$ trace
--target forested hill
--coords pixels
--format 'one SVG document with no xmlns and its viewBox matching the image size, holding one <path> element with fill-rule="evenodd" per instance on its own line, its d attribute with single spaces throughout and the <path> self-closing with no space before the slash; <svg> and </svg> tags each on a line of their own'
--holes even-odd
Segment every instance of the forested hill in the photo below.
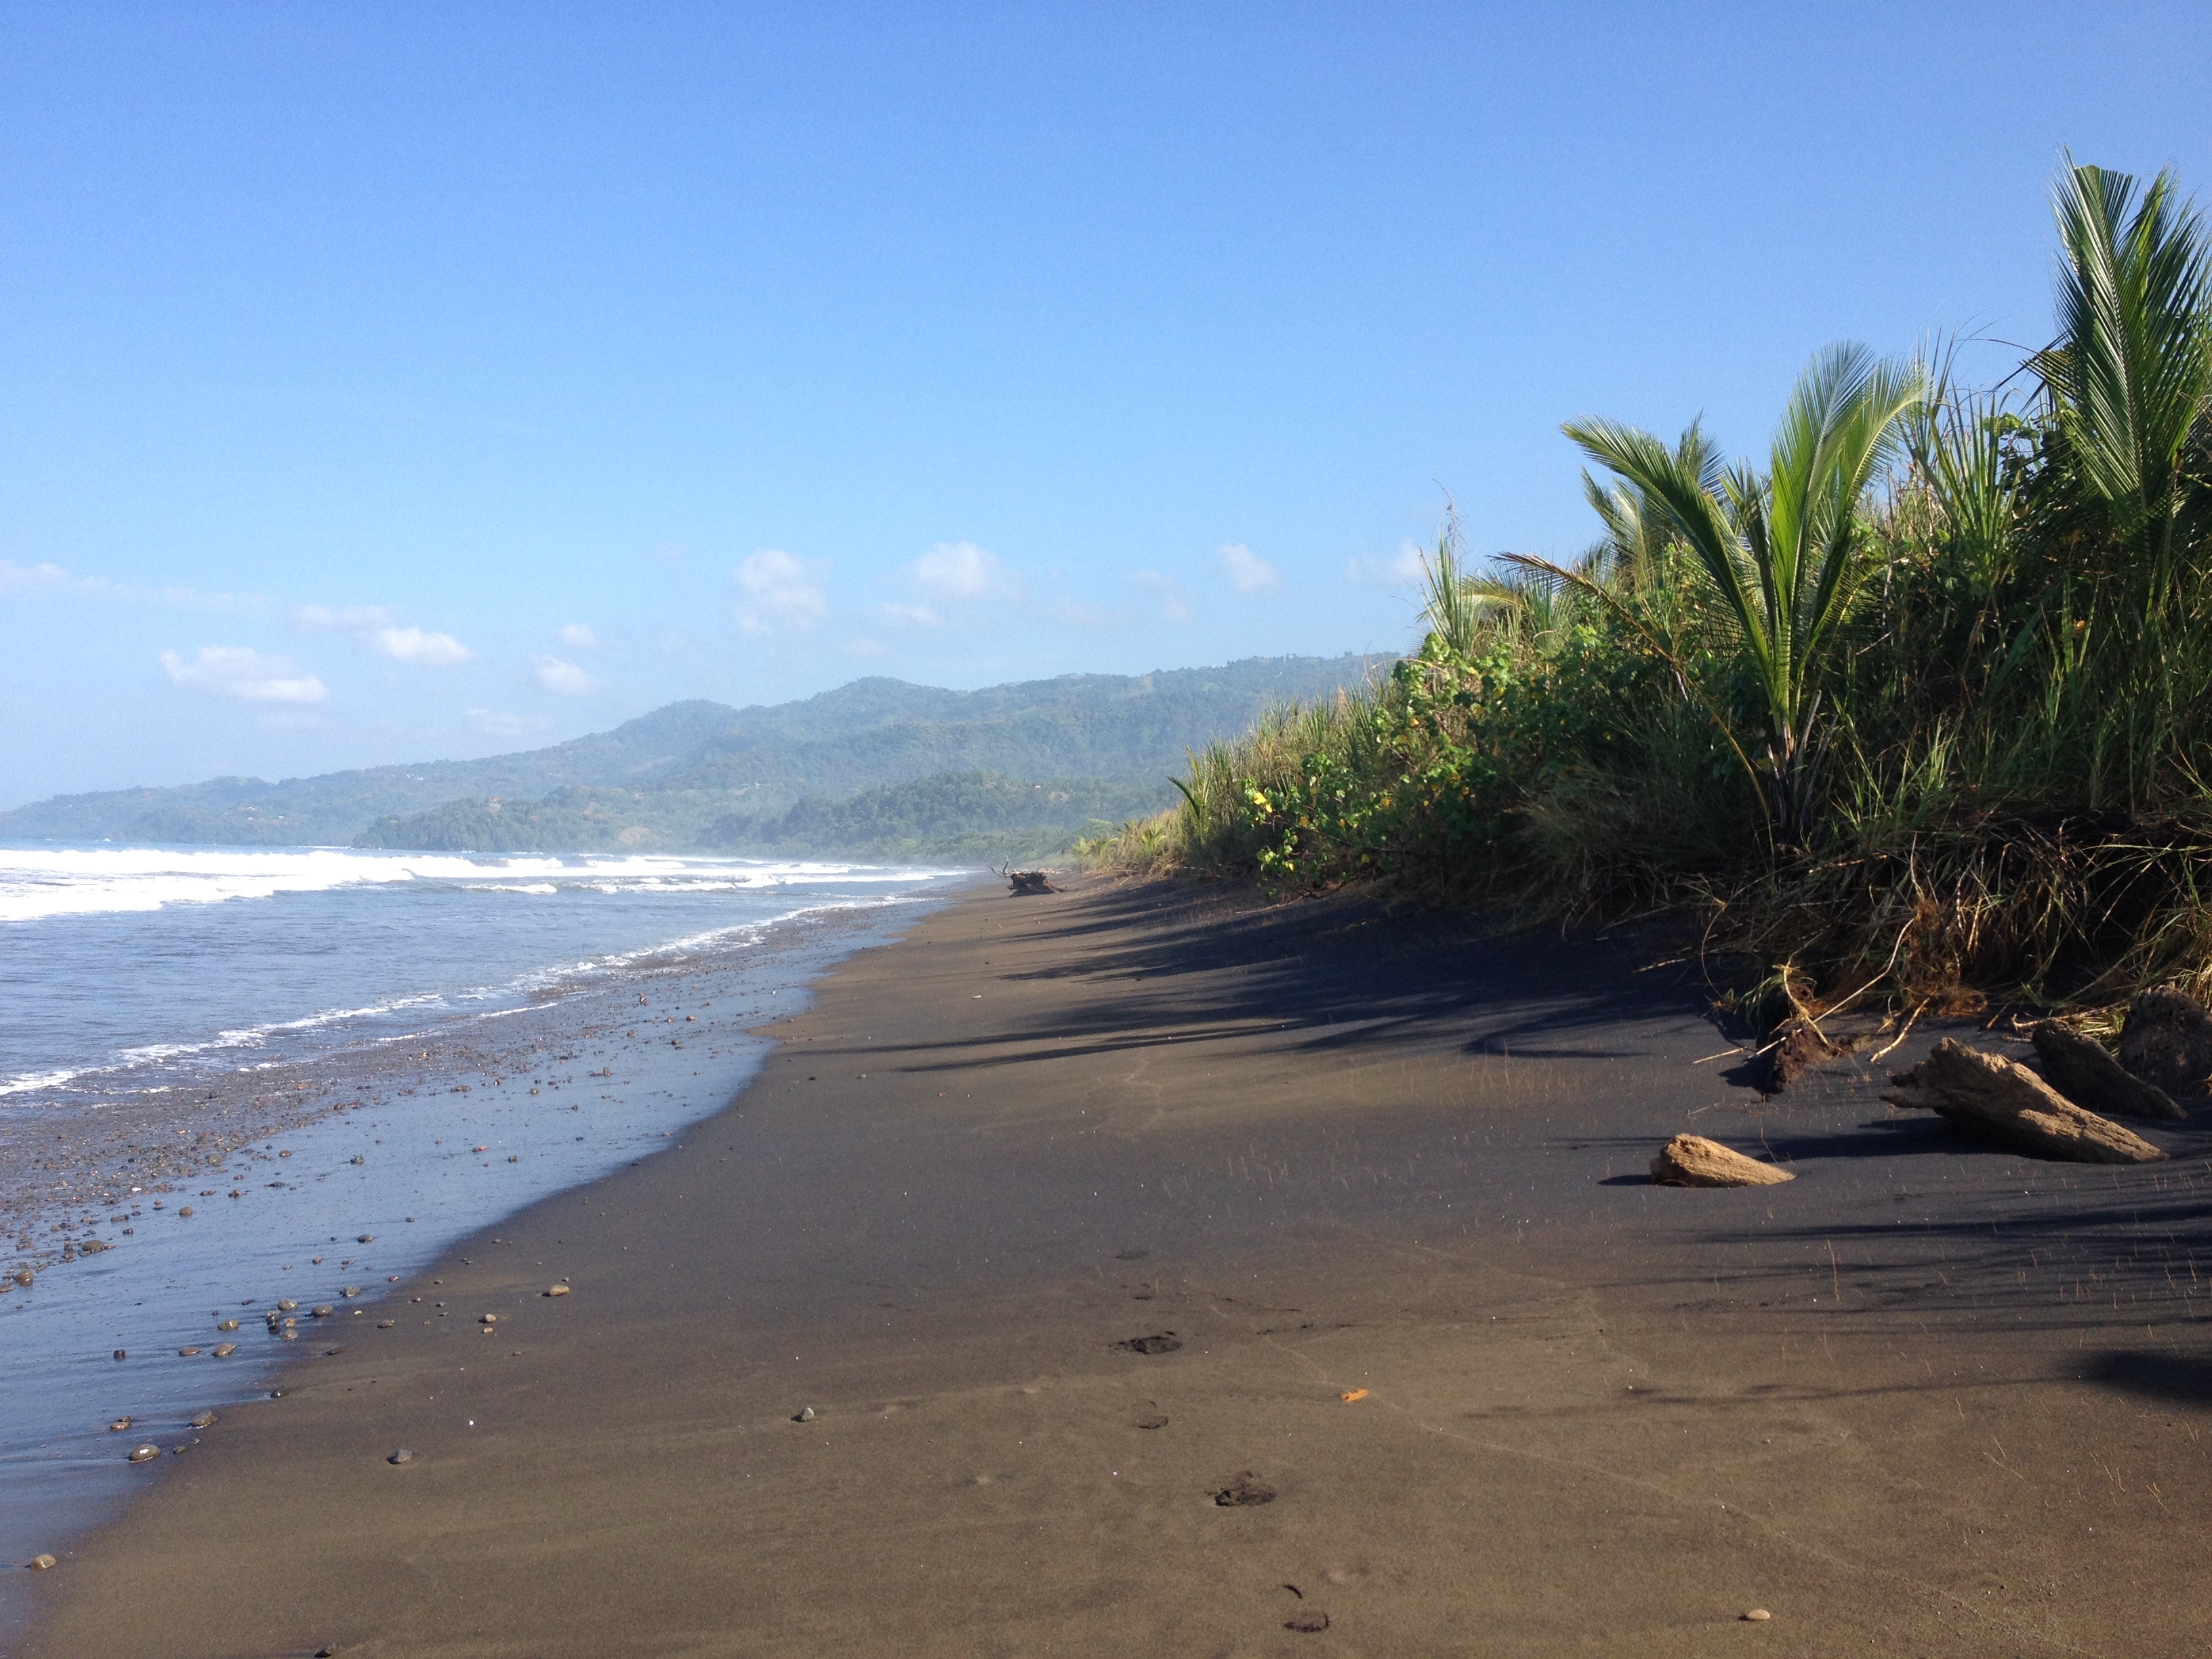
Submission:
<svg viewBox="0 0 2212 1659">
<path fill-rule="evenodd" d="M 1081 674 L 963 692 L 869 678 L 800 702 L 738 709 L 702 700 L 671 705 L 613 729 L 546 749 L 480 759 L 381 767 L 272 783 L 250 778 L 56 798 L 0 814 L 0 837 L 238 844 L 347 844 L 493 851 L 691 848 L 919 852 L 924 843 L 970 850 L 970 832 L 1013 836 L 1026 848 L 1161 803 L 1188 748 L 1241 732 L 1265 707 L 1361 684 L 1389 659 L 1358 657 L 1276 658 L 1130 677 Z"/>
</svg>

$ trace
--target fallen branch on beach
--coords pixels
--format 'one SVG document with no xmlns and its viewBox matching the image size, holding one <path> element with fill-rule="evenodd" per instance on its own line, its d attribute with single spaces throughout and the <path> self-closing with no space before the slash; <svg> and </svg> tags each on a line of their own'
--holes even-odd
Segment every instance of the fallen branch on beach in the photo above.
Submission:
<svg viewBox="0 0 2212 1659">
<path fill-rule="evenodd" d="M 1681 1133 L 1672 1139 L 1650 1165 L 1653 1183 L 1704 1188 L 1735 1187 L 1777 1184 L 1796 1179 L 1794 1174 L 1737 1152 L 1718 1142 L 1702 1136 Z"/>
<path fill-rule="evenodd" d="M 1060 890 L 1050 880 L 1049 872 L 1042 871 L 1018 872 L 1001 867 L 998 873 L 1010 880 L 1010 896 L 1028 896 L 1054 893 Z"/>
<path fill-rule="evenodd" d="M 2187 1115 L 2164 1090 L 2130 1073 L 2098 1042 L 2049 1020 L 2036 1024 L 2030 1033 L 2048 1082 L 2075 1104 L 2090 1111 L 2149 1119 L 2181 1120 Z"/>
<path fill-rule="evenodd" d="M 2084 1162 L 2140 1163 L 2165 1160 L 2167 1154 L 2125 1127 L 2075 1104 L 2019 1062 L 1972 1048 L 1948 1036 L 1916 1068 L 1894 1075 L 1882 1099 L 1908 1109 L 1928 1109 L 2045 1156 Z"/>
</svg>

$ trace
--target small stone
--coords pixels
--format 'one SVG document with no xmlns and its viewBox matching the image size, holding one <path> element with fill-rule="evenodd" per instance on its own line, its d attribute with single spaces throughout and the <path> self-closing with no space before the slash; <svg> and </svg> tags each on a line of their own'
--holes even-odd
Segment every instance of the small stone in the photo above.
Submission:
<svg viewBox="0 0 2212 1659">
<path fill-rule="evenodd" d="M 1218 1506 L 1232 1507 L 1264 1504 L 1273 1501 L 1277 1494 L 1273 1489 L 1257 1480 L 1249 1470 L 1237 1474 L 1224 1487 L 1213 1494 L 1213 1501 Z"/>
<path fill-rule="evenodd" d="M 236 1345 L 232 1343 L 223 1343 L 216 1346 L 211 1352 L 213 1357 L 219 1358 L 227 1358 L 236 1352 Z"/>
<path fill-rule="evenodd" d="M 483 1153 L 489 1150 L 488 1146 L 479 1145 L 471 1148 L 473 1153 Z"/>
<path fill-rule="evenodd" d="M 365 1233 L 357 1237 L 357 1243 L 367 1243 L 374 1242 L 374 1235 Z"/>
<path fill-rule="evenodd" d="M 133 1419 L 128 1416 L 124 1416 L 108 1425 L 110 1432 L 126 1432 L 132 1425 Z"/>
<path fill-rule="evenodd" d="M 1740 1615 L 1742 1620 L 1754 1622 L 1764 1622 L 1771 1620 L 1772 1616 L 1770 1611 L 1764 1608 L 1753 1608 Z"/>
<path fill-rule="evenodd" d="M 191 1427 L 203 1430 L 211 1427 L 217 1420 L 216 1413 L 211 1410 L 203 1410 L 191 1419 Z"/>
<path fill-rule="evenodd" d="M 362 1155 L 357 1154 L 349 1158 L 349 1163 L 355 1165 L 360 1165 L 364 1164 L 366 1158 Z"/>
<path fill-rule="evenodd" d="M 812 1407 L 805 1406 L 791 1420 L 802 1423 L 816 1420 L 817 1413 Z"/>
<path fill-rule="evenodd" d="M 235 1331 L 240 1328 L 240 1322 L 234 1318 L 220 1322 L 217 1328 L 222 1331 L 228 1332 Z"/>
<path fill-rule="evenodd" d="M 1284 1621 L 1283 1628 L 1295 1632 L 1313 1633 L 1327 1631 L 1329 1627 L 1329 1617 L 1326 1612 L 1317 1608 L 1300 1608 Z"/>
<path fill-rule="evenodd" d="M 178 1352 L 179 1357 L 196 1357 L 202 1352 L 198 1346 L 187 1346 L 180 1348 Z"/>
<path fill-rule="evenodd" d="M 1135 1419 L 1134 1426 L 1141 1430 L 1155 1430 L 1166 1426 L 1170 1419 L 1164 1416 L 1147 1416 Z"/>
<path fill-rule="evenodd" d="M 499 1316 L 495 1314 L 487 1313 L 480 1316 L 480 1322 L 486 1326 L 496 1325 Z"/>
<path fill-rule="evenodd" d="M 34 1283 L 34 1276 L 33 1272 L 27 1269 L 19 1269 L 12 1275 L 14 1282 L 19 1286 L 28 1287 Z"/>
<path fill-rule="evenodd" d="M 29 1570 L 39 1571 L 52 1570 L 58 1565 L 56 1558 L 50 1554 L 42 1553 L 36 1556 L 27 1564 Z"/>
<path fill-rule="evenodd" d="M 313 1317 L 321 1318 L 330 1316 L 335 1310 L 334 1306 L 331 1304 L 319 1304 L 310 1310 Z"/>
<path fill-rule="evenodd" d="M 299 1305 L 295 1300 L 289 1298 L 280 1299 L 276 1305 L 279 1310 L 287 1312 L 294 1311 Z"/>
<path fill-rule="evenodd" d="M 125 1360 L 127 1357 L 127 1351 L 121 1348 L 113 1351 L 113 1358 L 118 1362 Z"/>
<path fill-rule="evenodd" d="M 396 1325 L 396 1320 L 385 1320 L 378 1322 L 377 1329 L 387 1329 L 393 1328 Z"/>
<path fill-rule="evenodd" d="M 413 1460 L 415 1454 L 410 1449 L 403 1447 L 397 1449 L 388 1457 L 387 1462 L 394 1465 L 403 1464 Z"/>
<path fill-rule="evenodd" d="M 1183 1343 L 1170 1331 L 1145 1335 L 1124 1340 L 1115 1345 L 1117 1348 L 1140 1354 L 1153 1355 L 1173 1352 L 1180 1349 Z"/>
<path fill-rule="evenodd" d="M 138 1446 L 129 1454 L 127 1461 L 132 1463 L 145 1463 L 157 1460 L 161 1454 L 157 1447 L 149 1444 Z"/>
<path fill-rule="evenodd" d="M 339 1650 L 335 1644 L 330 1644 L 318 1649 L 313 1659 L 335 1659 Z M 361 1161 L 356 1158 L 356 1162 Z"/>
<path fill-rule="evenodd" d="M 545 1297 L 562 1297 L 570 1294 L 570 1287 L 565 1284 L 556 1284 L 550 1286 L 543 1293 Z"/>
</svg>

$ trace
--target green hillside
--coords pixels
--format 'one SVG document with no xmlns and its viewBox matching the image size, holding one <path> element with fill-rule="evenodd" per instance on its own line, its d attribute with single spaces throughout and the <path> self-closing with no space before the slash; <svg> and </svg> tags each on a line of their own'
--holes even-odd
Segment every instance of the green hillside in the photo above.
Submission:
<svg viewBox="0 0 2212 1659">
<path fill-rule="evenodd" d="M 477 760 L 375 768 L 274 783 L 247 778 L 56 798 L 0 814 L 0 837 L 237 844 L 331 844 L 485 851 L 577 851 L 622 848 L 823 851 L 964 857 L 994 846 L 1025 852 L 1063 844 L 1090 824 L 1161 806 L 1188 749 L 1237 733 L 1268 707 L 1358 687 L 1388 667 L 1383 658 L 1270 658 L 1133 677 L 1081 675 L 959 692 L 872 677 L 794 703 L 737 709 L 702 700 L 672 705 L 614 729 L 545 749 Z"/>
</svg>

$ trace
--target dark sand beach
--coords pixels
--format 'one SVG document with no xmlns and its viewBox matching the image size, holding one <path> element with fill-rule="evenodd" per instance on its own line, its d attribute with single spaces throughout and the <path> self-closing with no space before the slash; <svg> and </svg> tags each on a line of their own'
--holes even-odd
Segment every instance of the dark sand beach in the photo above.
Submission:
<svg viewBox="0 0 2212 1659">
<path fill-rule="evenodd" d="M 1771 1100 L 1735 1081 L 1698 973 L 1617 945 L 1488 936 L 1466 918 L 1395 916 L 1351 899 L 1275 908 L 1163 887 L 1093 883 L 1041 899 L 973 895 L 832 971 L 747 1090 L 667 1152 L 514 1215 L 386 1297 L 394 1325 L 291 1367 L 280 1397 L 224 1410 L 192 1456 L 162 1459 L 129 1512 L 35 1578 L 24 1655 L 1371 1654 L 2182 1655 L 2203 1652 L 2212 1445 L 2205 1121 L 2147 1128 L 2174 1161 L 2121 1169 L 2037 1162 L 1879 1103 L 1878 1078 L 1925 1050 L 1924 1030 L 1879 1065 L 1844 1061 Z M 1735 1192 L 1654 1188 L 1643 1177 L 1657 1146 L 1686 1127 L 1788 1164 L 1795 1182 Z"/>
</svg>

